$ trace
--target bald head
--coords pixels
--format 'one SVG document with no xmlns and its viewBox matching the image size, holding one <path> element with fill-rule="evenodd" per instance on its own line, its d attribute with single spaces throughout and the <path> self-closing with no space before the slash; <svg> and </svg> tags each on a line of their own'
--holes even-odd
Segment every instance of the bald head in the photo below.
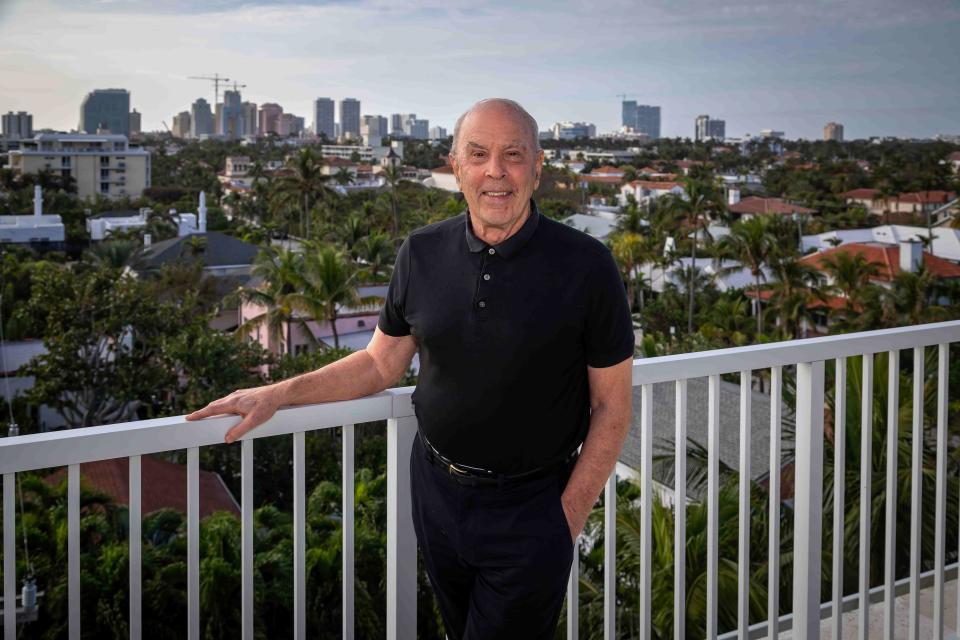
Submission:
<svg viewBox="0 0 960 640">
<path fill-rule="evenodd" d="M 491 98 L 478 101 L 458 118 L 455 124 L 452 143 L 451 154 L 459 157 L 461 140 L 461 130 L 464 123 L 470 116 L 481 111 L 500 111 L 509 117 L 513 117 L 529 134 L 530 151 L 539 151 L 539 130 L 535 119 L 517 102 L 506 98 Z"/>
</svg>

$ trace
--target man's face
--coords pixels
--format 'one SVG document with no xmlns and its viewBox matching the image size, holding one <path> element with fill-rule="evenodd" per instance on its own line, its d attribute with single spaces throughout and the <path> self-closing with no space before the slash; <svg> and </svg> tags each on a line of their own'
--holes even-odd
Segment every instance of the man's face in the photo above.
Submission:
<svg viewBox="0 0 960 640">
<path fill-rule="evenodd" d="M 450 155 L 452 167 L 471 214 L 482 226 L 509 229 L 527 212 L 531 196 L 539 184 L 543 158 L 543 153 L 532 146 L 531 134 L 520 117 L 509 107 L 494 103 L 480 106 L 468 115 L 461 125 L 458 146 Z"/>
</svg>

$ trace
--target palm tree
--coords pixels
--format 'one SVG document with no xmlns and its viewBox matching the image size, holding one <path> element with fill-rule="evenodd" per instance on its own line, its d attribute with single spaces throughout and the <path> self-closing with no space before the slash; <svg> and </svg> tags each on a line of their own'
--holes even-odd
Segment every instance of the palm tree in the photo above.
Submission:
<svg viewBox="0 0 960 640">
<path fill-rule="evenodd" d="M 364 270 L 370 282 L 376 283 L 381 273 L 388 276 L 396 257 L 395 245 L 386 233 L 376 231 L 363 238 L 354 246 L 356 255 L 360 263 L 364 265 Z"/>
<path fill-rule="evenodd" d="M 393 219 L 393 236 L 400 236 L 400 222 L 397 204 L 397 187 L 402 178 L 402 172 L 398 166 L 390 165 L 383 170 L 382 174 L 388 187 L 389 191 L 391 207 Z"/>
<path fill-rule="evenodd" d="M 334 181 L 339 185 L 344 186 L 349 185 L 354 183 L 354 177 L 346 167 L 341 167 L 333 177 Z"/>
<path fill-rule="evenodd" d="M 255 260 L 251 273 L 262 281 L 257 287 L 241 287 L 237 292 L 241 300 L 252 303 L 263 309 L 261 313 L 245 321 L 237 330 L 238 337 L 245 338 L 256 326 L 265 325 L 269 336 L 284 343 L 286 353 L 292 353 L 292 325 L 297 324 L 307 335 L 311 335 L 303 318 L 297 317 L 290 302 L 290 296 L 295 292 L 302 266 L 302 256 L 292 251 L 270 248 L 261 251 Z"/>
<path fill-rule="evenodd" d="M 119 269 L 135 261 L 142 251 L 142 244 L 134 240 L 121 239 L 116 241 L 111 239 L 92 245 L 84 254 L 84 260 L 88 261 L 95 265 L 100 266 Z"/>
<path fill-rule="evenodd" d="M 775 251 L 768 262 L 773 276 L 769 285 L 770 297 L 768 301 L 769 309 L 775 316 L 777 325 L 790 338 L 800 337 L 802 325 L 806 322 L 812 325 L 813 319 L 809 307 L 810 299 L 821 297 L 818 287 L 820 283 L 820 275 L 814 268 L 790 255 L 784 256 Z"/>
<path fill-rule="evenodd" d="M 694 235 L 691 244 L 691 267 L 689 274 L 691 278 L 696 271 L 696 253 L 699 231 L 704 223 L 709 222 L 710 214 L 716 214 L 723 209 L 723 202 L 712 183 L 688 177 L 683 180 L 685 195 L 681 197 L 673 197 L 669 202 L 669 208 L 674 215 L 682 218 L 685 222 L 688 229 L 692 229 Z M 694 292 L 695 288 L 692 279 L 688 283 L 688 333 L 693 333 L 693 324 L 695 299 Z"/>
<path fill-rule="evenodd" d="M 340 307 L 355 304 L 360 301 L 356 290 L 357 278 L 357 269 L 353 262 L 341 251 L 329 245 L 309 243 L 306 248 L 302 268 L 296 280 L 297 291 L 289 295 L 287 299 L 292 308 L 302 311 L 317 320 L 323 319 L 330 323 L 334 339 L 334 348 L 339 349 L 339 337 L 336 325 Z"/>
<path fill-rule="evenodd" d="M 846 302 L 844 313 L 845 319 L 849 319 L 861 307 L 866 291 L 871 286 L 871 279 L 878 275 L 879 267 L 875 264 L 868 261 L 862 254 L 844 251 L 836 251 L 824 259 L 822 265 L 825 272 L 832 281 L 827 290 L 839 294 L 845 298 Z"/>
<path fill-rule="evenodd" d="M 760 336 L 763 330 L 760 297 L 761 281 L 766 278 L 763 268 L 776 246 L 776 240 L 769 231 L 766 219 L 757 216 L 735 223 L 731 228 L 729 234 L 720 239 L 717 246 L 717 259 L 730 258 L 749 268 L 754 281 L 754 306 L 756 321 L 756 336 Z M 723 271 L 732 271 L 733 269 L 726 269 Z M 739 264 L 735 269 L 740 269 Z"/>
<path fill-rule="evenodd" d="M 356 212 L 352 212 L 338 225 L 332 234 L 340 244 L 342 244 L 350 253 L 355 255 L 355 247 L 358 242 L 369 233 L 368 223 Z"/>
<path fill-rule="evenodd" d="M 644 277 L 640 267 L 648 260 L 650 252 L 649 244 L 645 238 L 637 233 L 631 232 L 620 232 L 610 238 L 609 243 L 614 258 L 620 268 L 622 278 L 627 285 L 628 297 L 631 307 L 637 306 L 642 314 L 643 311 L 643 283 Z"/>
<path fill-rule="evenodd" d="M 300 209 L 302 225 L 306 221 L 302 231 L 305 237 L 310 238 L 310 213 L 316 203 L 334 193 L 327 185 L 330 177 L 321 173 L 322 161 L 310 147 L 306 147 L 289 160 L 286 167 L 288 172 L 276 181 L 273 194 L 274 206 L 281 209 L 285 207 L 296 207 Z"/>
</svg>

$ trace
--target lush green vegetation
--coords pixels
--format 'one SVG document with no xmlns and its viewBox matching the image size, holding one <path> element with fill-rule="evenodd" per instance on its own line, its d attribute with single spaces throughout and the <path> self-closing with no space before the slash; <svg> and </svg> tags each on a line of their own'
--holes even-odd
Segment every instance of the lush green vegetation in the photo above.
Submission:
<svg viewBox="0 0 960 640">
<path fill-rule="evenodd" d="M 218 141 L 180 144 L 152 138 L 154 187 L 132 202 L 78 201 L 72 185 L 51 174 L 18 177 L 0 168 L 0 212 L 29 211 L 35 182 L 43 185 L 46 211 L 64 216 L 68 240 L 66 252 L 40 255 L 26 249 L 5 249 L 0 258 L 0 326 L 6 339 L 42 339 L 48 352 L 23 368 L 37 383 L 10 408 L 23 433 L 37 430 L 35 406 L 46 403 L 74 427 L 184 413 L 234 389 L 286 378 L 345 356 L 337 336 L 305 353 L 291 354 L 290 328 L 302 312 L 320 320 L 335 321 L 340 305 L 357 304 L 356 284 L 388 282 L 399 243 L 412 229 L 460 213 L 461 199 L 387 172 L 383 189 L 335 193 L 348 175 L 324 176 L 318 147 L 292 150 L 272 139 L 248 146 Z M 683 140 L 662 140 L 624 167 L 631 176 L 652 163 L 674 172 L 680 159 L 702 160 L 683 181 L 689 199 L 665 196 L 649 207 L 627 204 L 608 242 L 623 276 L 637 325 L 644 329 L 644 356 L 796 338 L 825 318 L 831 332 L 881 328 L 960 317 L 960 288 L 925 271 L 899 274 L 886 288 L 870 280 L 875 268 L 861 259 L 839 256 L 825 266 L 831 285 L 799 258 L 797 222 L 775 218 L 732 221 L 714 176 L 717 171 L 760 172 L 765 192 L 818 209 L 820 215 L 802 222 L 802 233 L 875 224 L 862 209 L 848 206 L 839 195 L 855 187 L 876 187 L 887 193 L 931 189 L 960 190 L 940 160 L 956 147 L 939 143 L 785 143 L 797 155 L 781 163 L 767 145 L 753 145 L 745 155 Z M 287 438 L 267 438 L 256 442 L 256 633 L 284 636 L 292 633 L 291 445 Z M 308 434 L 307 513 L 308 626 L 312 635 L 337 636 L 340 629 L 340 430 Z M 85 488 L 82 499 L 83 615 L 85 637 L 126 637 L 126 509 Z M 357 632 L 361 638 L 385 634 L 385 445 L 382 422 L 358 427 L 356 496 Z M 253 270 L 259 281 L 227 296 L 193 259 L 157 272 L 127 269 L 139 266 L 145 231 L 156 241 L 177 235 L 171 209 L 194 212 L 200 190 L 209 196 L 209 229 L 223 231 L 262 247 Z M 45 483 L 45 470 L 20 475 L 30 564 L 44 595 L 39 622 L 24 628 L 29 637 L 62 638 L 66 617 L 65 486 Z M 181 637 L 186 608 L 185 522 L 181 514 L 160 511 L 144 520 L 144 622 L 152 637 Z M 239 636 L 239 524 L 229 514 L 217 514 L 201 524 L 201 617 L 205 639 Z M 618 636 L 636 636 L 639 510 L 637 487 L 621 482 L 618 499 Z M 855 589 L 859 503 L 859 362 L 851 358 L 847 401 L 845 586 Z M 672 508 L 654 503 L 654 630 L 658 637 L 672 637 Z M 720 630 L 736 625 L 736 476 L 725 469 L 720 534 Z M 696 503 L 687 506 L 687 630 L 692 635 L 703 632 L 706 506 Z M 584 538 L 596 541 L 581 549 L 581 618 L 584 637 L 596 637 L 602 616 L 602 512 L 598 506 Z M 559 220 L 579 210 L 589 196 L 612 197 L 611 187 L 580 188 L 574 173 L 546 166 L 537 198 L 542 213 Z M 751 621 L 766 617 L 768 490 L 752 486 Z M 874 383 L 873 531 L 883 526 L 887 363 L 880 356 Z M 150 206 L 148 228 L 92 245 L 86 240 L 85 219 L 99 211 Z M 898 516 L 909 518 L 910 362 L 901 365 Z M 224 194 L 217 176 L 229 154 L 251 156 L 257 181 L 248 195 Z M 222 445 L 201 451 L 202 467 L 218 472 L 234 494 L 239 496 L 239 447 Z M 223 307 L 243 300 L 257 302 L 263 311 L 233 335 L 209 329 L 211 320 Z M 748 267 L 752 283 L 744 289 L 720 292 L 704 268 L 723 259 Z M 441 638 L 440 623 L 424 575 L 418 577 L 419 636 Z M 781 611 L 790 605 L 792 512 L 782 514 Z M 960 449 L 950 444 L 949 535 L 955 557 Z M 416 167 L 439 165 L 448 146 L 407 142 L 405 156 Z M 925 447 L 933 446 L 935 382 L 931 351 L 925 371 Z M 833 432 L 827 429 L 824 520 L 832 518 Z M 256 325 L 286 347 L 273 354 L 239 338 Z M 655 293 L 646 266 L 679 274 Z M 932 497 L 934 453 L 924 450 L 924 496 Z M 710 223 L 728 223 L 731 233 L 717 242 L 704 234 Z M 906 569 L 906 540 L 900 536 L 897 571 Z M 872 570 L 879 581 L 882 549 L 874 544 Z M 951 398 L 960 397 L 959 370 L 952 375 Z M 833 296 L 844 301 L 824 311 L 816 304 Z M 286 160 L 283 171 L 267 172 L 267 161 Z M 205 243 L 196 240 L 187 253 L 200 258 Z M 29 572 L 23 552 L 18 554 L 18 576 Z M 924 542 L 924 567 L 932 562 L 931 542 Z M 932 527 L 933 510 L 926 501 L 923 523 Z M 824 561 L 827 567 L 832 543 L 825 536 Z M 690 477 L 698 476 L 694 449 Z M 823 594 L 831 582 L 825 570 Z"/>
</svg>

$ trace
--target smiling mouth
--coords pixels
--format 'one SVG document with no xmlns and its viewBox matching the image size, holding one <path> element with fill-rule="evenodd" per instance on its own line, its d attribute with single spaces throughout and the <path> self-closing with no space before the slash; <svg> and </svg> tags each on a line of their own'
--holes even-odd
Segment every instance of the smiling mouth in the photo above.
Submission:
<svg viewBox="0 0 960 640">
<path fill-rule="evenodd" d="M 481 193 L 485 196 L 493 198 L 505 198 L 511 195 L 513 193 L 510 191 L 485 191 Z"/>
</svg>

